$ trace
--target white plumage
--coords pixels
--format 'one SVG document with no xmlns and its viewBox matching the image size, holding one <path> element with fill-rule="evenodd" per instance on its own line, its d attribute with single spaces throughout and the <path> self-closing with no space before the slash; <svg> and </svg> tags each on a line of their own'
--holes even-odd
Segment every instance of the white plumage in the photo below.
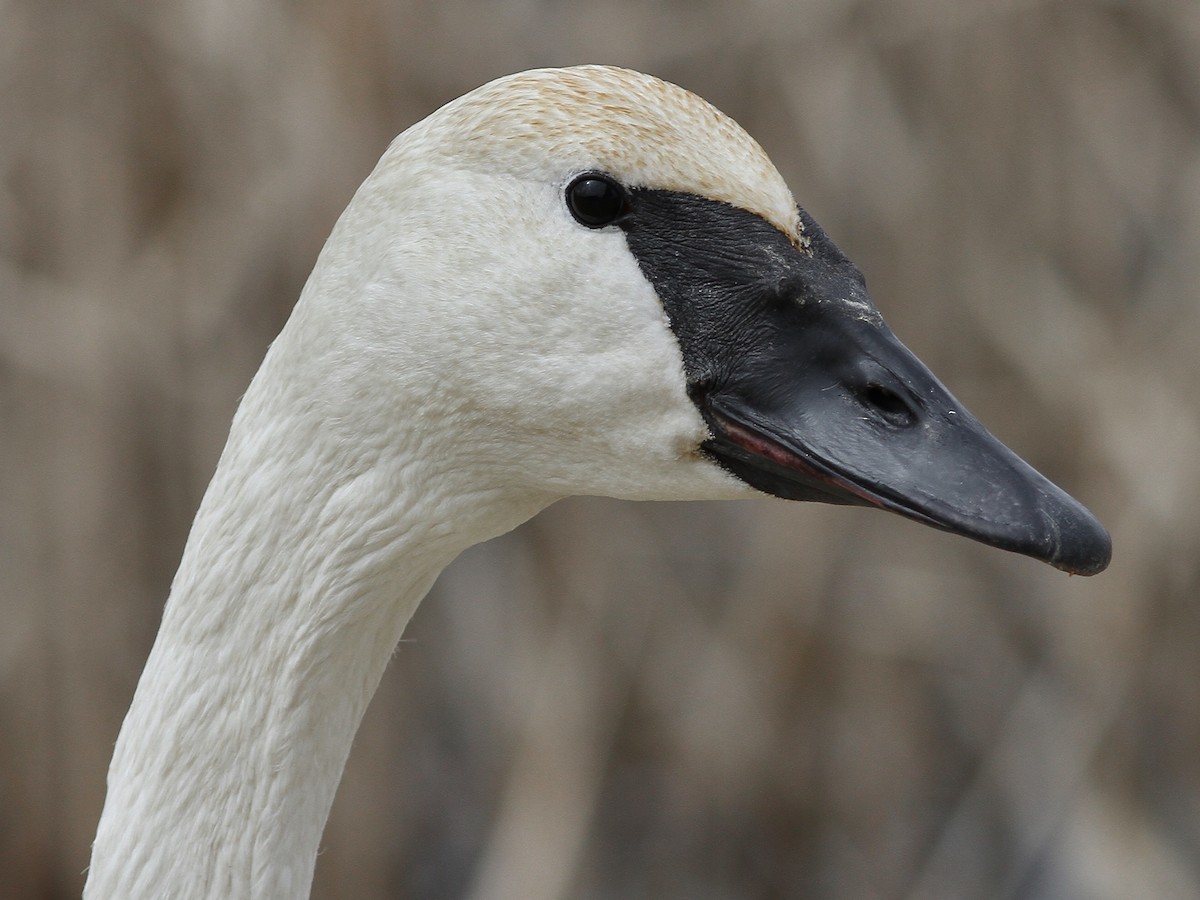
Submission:
<svg viewBox="0 0 1200 900">
<path fill-rule="evenodd" d="M 321 833 L 358 723 L 411 614 L 441 569 L 467 546 L 505 532 L 565 494 L 595 494 L 638 499 L 738 498 L 758 494 L 701 450 L 712 429 L 692 397 L 680 345 L 663 305 L 619 228 L 583 228 L 564 203 L 564 188 L 582 171 L 604 172 L 628 187 L 694 194 L 753 214 L 773 225 L 799 253 L 810 253 L 808 234 L 788 189 L 757 144 L 729 119 L 684 90 L 624 69 L 586 68 L 529 72 L 487 84 L 412 127 L 393 143 L 338 222 L 289 320 L 245 394 L 184 552 L 157 638 L 116 747 L 85 895 L 90 899 L 306 897 Z"/>
</svg>

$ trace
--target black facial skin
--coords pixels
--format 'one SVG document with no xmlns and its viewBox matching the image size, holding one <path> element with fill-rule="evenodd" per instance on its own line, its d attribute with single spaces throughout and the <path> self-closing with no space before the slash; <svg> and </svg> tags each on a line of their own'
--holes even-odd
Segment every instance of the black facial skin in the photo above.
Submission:
<svg viewBox="0 0 1200 900">
<path fill-rule="evenodd" d="M 1095 574 L 1108 566 L 1112 542 L 1103 527 L 1083 506 L 1044 478 L 992 436 L 890 331 L 870 301 L 862 275 L 805 212 L 800 212 L 811 253 L 795 247 L 784 234 L 759 216 L 717 201 L 669 191 L 633 190 L 615 224 L 625 232 L 628 246 L 661 299 L 682 351 L 689 393 L 713 433 L 702 449 L 738 478 L 763 491 L 784 498 L 879 507 L 1000 548 L 1025 554 L 1076 574 Z"/>
</svg>

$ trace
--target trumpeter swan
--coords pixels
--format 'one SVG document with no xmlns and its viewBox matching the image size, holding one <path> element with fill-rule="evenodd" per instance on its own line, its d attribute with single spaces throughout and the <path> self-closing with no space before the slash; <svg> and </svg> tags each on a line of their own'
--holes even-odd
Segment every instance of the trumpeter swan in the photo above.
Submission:
<svg viewBox="0 0 1200 900">
<path fill-rule="evenodd" d="M 85 893 L 88 898 L 290 898 L 307 896 L 319 840 L 356 728 L 411 614 L 441 569 L 468 546 L 507 531 L 564 495 L 587 494 L 639 499 L 780 497 L 877 506 L 1084 574 L 1101 570 L 1109 559 L 1109 537 L 1087 511 L 1000 445 L 891 334 L 868 297 L 861 275 L 796 202 L 763 151 L 736 123 L 681 88 L 624 69 L 586 67 L 528 72 L 494 81 L 445 106 L 398 137 L 338 221 L 291 316 L 241 401 L 223 454 L 196 517 L 157 637 L 116 746 Z"/>
</svg>

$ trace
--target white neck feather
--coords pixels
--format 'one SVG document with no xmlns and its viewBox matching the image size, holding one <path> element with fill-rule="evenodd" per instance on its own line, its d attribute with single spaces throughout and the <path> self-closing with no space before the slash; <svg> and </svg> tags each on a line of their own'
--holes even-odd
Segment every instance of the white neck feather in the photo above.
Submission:
<svg viewBox="0 0 1200 900">
<path fill-rule="evenodd" d="M 430 464 L 430 456 L 411 452 L 403 467 L 382 467 L 361 448 L 323 440 L 308 427 L 303 409 L 265 419 L 267 394 L 277 388 L 270 371 L 282 362 L 273 353 L 243 402 L 220 466 L 198 514 L 157 638 L 117 745 L 109 777 L 109 794 L 97 837 L 86 897 L 282 898 L 307 896 L 320 836 L 358 723 L 411 614 L 439 571 L 466 546 L 508 530 L 548 501 L 476 492 Z"/>
<path fill-rule="evenodd" d="M 444 112 L 419 124 L 395 142 L 340 219 L 291 317 L 242 401 L 223 456 L 196 518 L 151 654 L 117 744 L 85 894 L 91 900 L 154 898 L 293 898 L 307 896 L 320 835 L 357 726 L 410 616 L 440 570 L 467 546 L 507 531 L 566 493 L 634 498 L 740 498 L 754 493 L 696 452 L 708 431 L 686 392 L 680 352 L 659 301 L 618 232 L 584 229 L 566 212 L 561 189 L 587 158 L 557 161 L 551 153 L 512 160 L 460 153 L 462 124 Z M 475 123 L 468 144 L 488 128 Z M 526 139 L 511 145 L 531 155 Z"/>
</svg>

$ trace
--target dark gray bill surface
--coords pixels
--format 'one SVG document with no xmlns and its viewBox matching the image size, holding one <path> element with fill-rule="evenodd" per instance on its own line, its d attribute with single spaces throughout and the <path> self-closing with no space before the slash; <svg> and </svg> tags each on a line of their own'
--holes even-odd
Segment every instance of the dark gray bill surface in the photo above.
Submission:
<svg viewBox="0 0 1200 900">
<path fill-rule="evenodd" d="M 764 492 L 789 499 L 874 506 L 1078 573 L 1090 575 L 1105 569 L 1111 557 L 1111 538 L 1093 515 L 993 437 L 889 330 L 868 297 L 862 276 L 808 215 L 801 212 L 811 252 L 796 248 L 779 230 L 755 215 L 722 203 L 672 191 L 634 190 L 627 215 L 619 223 L 644 274 L 656 288 L 682 350 L 689 391 L 712 433 L 704 449 L 731 473 Z"/>
</svg>

